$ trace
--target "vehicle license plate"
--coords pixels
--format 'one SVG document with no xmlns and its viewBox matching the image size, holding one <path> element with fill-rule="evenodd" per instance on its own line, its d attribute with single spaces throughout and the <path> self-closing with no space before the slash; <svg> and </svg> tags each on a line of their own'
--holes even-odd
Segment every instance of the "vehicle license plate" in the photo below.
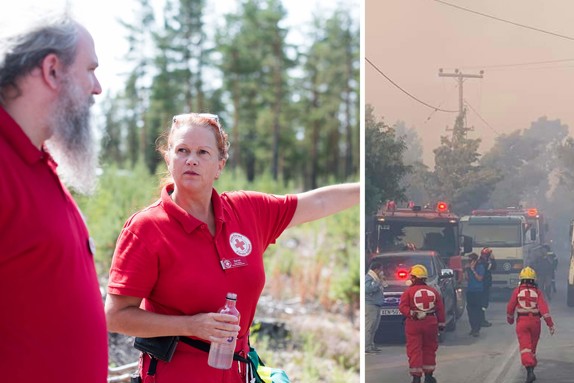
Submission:
<svg viewBox="0 0 574 383">
<path fill-rule="evenodd" d="M 385 316 L 392 315 L 401 315 L 400 310 L 396 308 L 392 309 L 387 309 L 383 308 L 380 313 Z"/>
</svg>

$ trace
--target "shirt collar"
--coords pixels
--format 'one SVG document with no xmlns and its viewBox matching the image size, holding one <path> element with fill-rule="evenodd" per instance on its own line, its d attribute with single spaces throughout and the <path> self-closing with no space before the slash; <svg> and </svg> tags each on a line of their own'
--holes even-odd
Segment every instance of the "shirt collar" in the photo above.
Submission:
<svg viewBox="0 0 574 383">
<path fill-rule="evenodd" d="M 0 135 L 13 147 L 15 152 L 25 161 L 30 164 L 32 164 L 43 159 L 47 156 L 50 161 L 51 157 L 45 150 L 40 150 L 36 147 L 34 145 L 29 138 L 18 124 L 6 111 L 1 105 L 0 107 Z"/>
<path fill-rule="evenodd" d="M 174 189 L 174 184 L 170 183 L 164 187 L 161 193 L 161 200 L 165 210 L 168 214 L 179 222 L 187 233 L 189 233 L 196 229 L 204 223 L 187 212 L 172 200 L 171 195 Z M 219 232 L 224 222 L 225 222 L 221 198 L 215 189 L 213 189 L 211 200 L 215 217 L 216 229 L 216 233 Z"/>
</svg>

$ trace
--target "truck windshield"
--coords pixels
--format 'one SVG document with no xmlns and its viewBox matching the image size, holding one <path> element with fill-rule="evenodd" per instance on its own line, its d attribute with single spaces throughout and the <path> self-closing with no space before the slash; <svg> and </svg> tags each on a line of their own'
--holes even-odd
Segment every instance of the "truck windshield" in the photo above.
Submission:
<svg viewBox="0 0 574 383">
<path fill-rule="evenodd" d="M 487 247 L 491 246 L 500 247 L 522 247 L 522 226 L 519 224 L 474 224 L 467 222 L 462 222 L 462 235 L 468 236 L 472 237 L 473 241 L 474 247 Z"/>
<path fill-rule="evenodd" d="M 377 228 L 378 248 L 380 252 L 389 252 L 401 250 L 406 250 L 408 244 L 414 245 L 417 250 L 432 250 L 437 252 L 443 257 L 449 257 L 458 253 L 457 243 L 458 227 L 452 224 L 434 224 L 430 222 L 419 223 L 405 222 L 381 222 Z"/>
</svg>

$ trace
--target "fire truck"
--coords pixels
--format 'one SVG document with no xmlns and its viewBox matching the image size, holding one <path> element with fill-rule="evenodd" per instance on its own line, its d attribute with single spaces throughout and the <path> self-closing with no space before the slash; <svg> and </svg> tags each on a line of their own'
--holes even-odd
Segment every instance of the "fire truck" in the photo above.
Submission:
<svg viewBox="0 0 574 383">
<path fill-rule="evenodd" d="M 544 221 L 543 215 L 536 209 L 527 209 L 510 207 L 505 209 L 474 210 L 470 216 L 464 216 L 460 218 L 462 235 L 472 237 L 473 251 L 478 254 L 484 246 L 492 249 L 494 257 L 497 263 L 496 269 L 492 272 L 492 289 L 512 290 L 518 283 L 520 270 L 525 266 L 534 266 L 536 262 L 546 252 L 545 243 L 548 226 Z"/>
<path fill-rule="evenodd" d="M 410 202 L 404 207 L 400 207 L 393 201 L 389 201 L 380 208 L 370 223 L 370 229 L 367 238 L 367 255 L 372 258 L 379 254 L 407 250 L 431 250 L 437 252 L 443 261 L 454 273 L 456 281 L 457 317 L 461 316 L 464 311 L 465 303 L 465 295 L 462 290 L 464 275 L 462 268 L 461 245 L 465 246 L 465 252 L 470 252 L 472 248 L 470 241 L 462 241 L 459 231 L 459 217 L 450 211 L 447 203 L 439 202 L 434 206 L 420 206 Z"/>
</svg>

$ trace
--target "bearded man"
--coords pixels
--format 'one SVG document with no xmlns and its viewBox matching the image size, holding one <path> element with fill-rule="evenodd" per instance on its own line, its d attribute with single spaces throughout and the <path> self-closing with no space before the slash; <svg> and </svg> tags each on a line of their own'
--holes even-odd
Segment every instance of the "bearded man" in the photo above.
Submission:
<svg viewBox="0 0 574 383">
<path fill-rule="evenodd" d="M 92 37 L 86 29 L 68 16 L 48 17 L 25 31 L 0 38 L 0 287 L 3 309 L 0 318 L 0 351 L 3 366 L 3 380 L 10 382 L 29 382 L 70 383 L 74 382 L 103 383 L 107 377 L 107 335 L 103 305 L 93 259 L 95 248 L 75 201 L 60 179 L 52 154 L 58 159 L 60 176 L 76 191 L 84 193 L 94 190 L 97 157 L 90 127 L 90 107 L 102 89 L 95 75 L 98 62 Z"/>
</svg>

